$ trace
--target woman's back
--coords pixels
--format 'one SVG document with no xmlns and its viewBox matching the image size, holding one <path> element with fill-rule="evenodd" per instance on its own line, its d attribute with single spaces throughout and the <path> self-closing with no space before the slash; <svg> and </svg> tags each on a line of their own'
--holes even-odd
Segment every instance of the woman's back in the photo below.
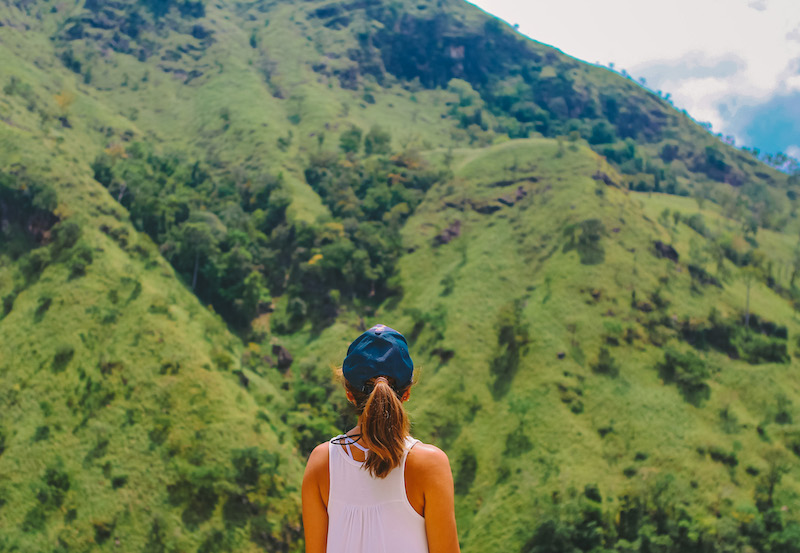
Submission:
<svg viewBox="0 0 800 553">
<path fill-rule="evenodd" d="M 355 408 L 359 423 L 348 433 L 316 447 L 309 457 L 302 485 L 303 519 L 307 553 L 457 553 L 459 549 L 454 512 L 453 476 L 446 454 L 434 446 L 420 443 L 409 436 L 410 423 L 402 403 L 408 400 L 413 379 L 413 366 L 405 338 L 398 332 L 384 325 L 376 325 L 359 336 L 349 347 L 341 370 L 347 399 Z"/>
<path fill-rule="evenodd" d="M 408 452 L 419 441 L 408 437 L 406 452 L 400 465 L 383 478 L 374 477 L 363 468 L 363 462 L 355 459 L 346 449 L 341 443 L 348 438 L 339 435 L 328 443 L 329 471 L 329 480 L 327 552 L 407 553 L 428 553 L 425 520 L 409 502 L 406 492 L 405 465 Z"/>
</svg>

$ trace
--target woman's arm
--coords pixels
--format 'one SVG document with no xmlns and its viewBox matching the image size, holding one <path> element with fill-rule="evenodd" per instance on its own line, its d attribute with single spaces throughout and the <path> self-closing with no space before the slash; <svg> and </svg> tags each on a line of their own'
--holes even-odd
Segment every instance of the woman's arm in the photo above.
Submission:
<svg viewBox="0 0 800 553">
<path fill-rule="evenodd" d="M 460 548 L 458 540 L 454 507 L 454 487 L 452 473 L 447 455 L 437 447 L 426 444 L 417 444 L 409 454 L 406 470 L 407 477 L 412 476 L 414 489 L 421 490 L 423 497 L 423 508 L 429 553 L 460 553 Z"/>
<path fill-rule="evenodd" d="M 310 456 L 305 471 L 302 484 L 302 513 L 305 537 L 305 553 L 326 553 L 328 520 L 328 516 L 326 507 L 327 497 L 323 498 L 322 489 L 329 486 L 322 486 L 328 478 L 328 442 L 316 446 Z"/>
</svg>

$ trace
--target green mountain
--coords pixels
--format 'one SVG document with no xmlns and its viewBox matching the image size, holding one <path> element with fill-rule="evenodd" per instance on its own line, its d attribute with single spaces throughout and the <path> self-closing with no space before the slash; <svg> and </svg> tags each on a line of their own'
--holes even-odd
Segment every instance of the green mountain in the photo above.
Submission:
<svg viewBox="0 0 800 553">
<path fill-rule="evenodd" d="M 354 422 L 331 371 L 360 330 L 383 321 L 408 335 L 420 376 L 410 404 L 416 435 L 447 450 L 455 473 L 459 530 L 463 551 L 788 552 L 800 551 L 800 381 L 798 377 L 798 181 L 721 142 L 655 94 L 606 69 L 587 65 L 530 40 L 461 0 L 242 2 L 91 0 L 71 4 L 21 0 L 0 5 L 0 406 L 0 529 L 0 551 L 302 551 L 298 483 L 310 448 Z"/>
</svg>

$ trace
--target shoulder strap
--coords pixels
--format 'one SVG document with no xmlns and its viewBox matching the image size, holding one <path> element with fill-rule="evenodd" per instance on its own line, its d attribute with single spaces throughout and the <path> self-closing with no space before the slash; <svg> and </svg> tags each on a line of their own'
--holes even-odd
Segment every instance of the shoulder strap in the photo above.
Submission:
<svg viewBox="0 0 800 553">
<path fill-rule="evenodd" d="M 369 449 L 360 445 L 356 440 L 354 440 L 346 434 L 341 434 L 331 439 L 331 444 L 335 446 L 343 446 L 351 460 L 355 461 L 354 457 L 351 450 L 350 446 L 353 446 L 360 450 L 367 456 L 369 455 Z"/>
</svg>

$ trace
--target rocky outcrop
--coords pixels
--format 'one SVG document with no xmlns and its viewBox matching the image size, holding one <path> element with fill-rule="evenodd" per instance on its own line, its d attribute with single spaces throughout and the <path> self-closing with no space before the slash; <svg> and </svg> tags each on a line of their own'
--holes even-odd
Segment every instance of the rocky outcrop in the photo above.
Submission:
<svg viewBox="0 0 800 553">
<path fill-rule="evenodd" d="M 446 244 L 461 235 L 461 220 L 456 220 L 434 237 L 434 245 L 438 246 Z"/>
<path fill-rule="evenodd" d="M 655 241 L 654 246 L 656 254 L 661 258 L 665 258 L 669 259 L 674 262 L 678 262 L 679 255 L 675 249 L 670 245 L 666 244 L 661 241 Z"/>
<path fill-rule="evenodd" d="M 277 361 L 277 368 L 282 371 L 286 371 L 290 367 L 293 362 L 293 358 L 289 351 L 283 346 L 275 343 L 272 347 L 272 354 L 276 357 Z"/>
<path fill-rule="evenodd" d="M 478 213 L 485 215 L 490 215 L 506 207 L 512 207 L 518 202 L 527 196 L 528 192 L 520 185 L 515 192 L 511 194 L 507 194 L 491 200 L 464 200 L 458 203 L 454 202 L 445 202 L 445 207 L 458 209 L 462 211 L 467 207 Z"/>
<path fill-rule="evenodd" d="M 598 171 L 591 177 L 595 180 L 602 182 L 608 186 L 614 186 L 618 185 L 605 173 L 600 171 Z"/>
</svg>

